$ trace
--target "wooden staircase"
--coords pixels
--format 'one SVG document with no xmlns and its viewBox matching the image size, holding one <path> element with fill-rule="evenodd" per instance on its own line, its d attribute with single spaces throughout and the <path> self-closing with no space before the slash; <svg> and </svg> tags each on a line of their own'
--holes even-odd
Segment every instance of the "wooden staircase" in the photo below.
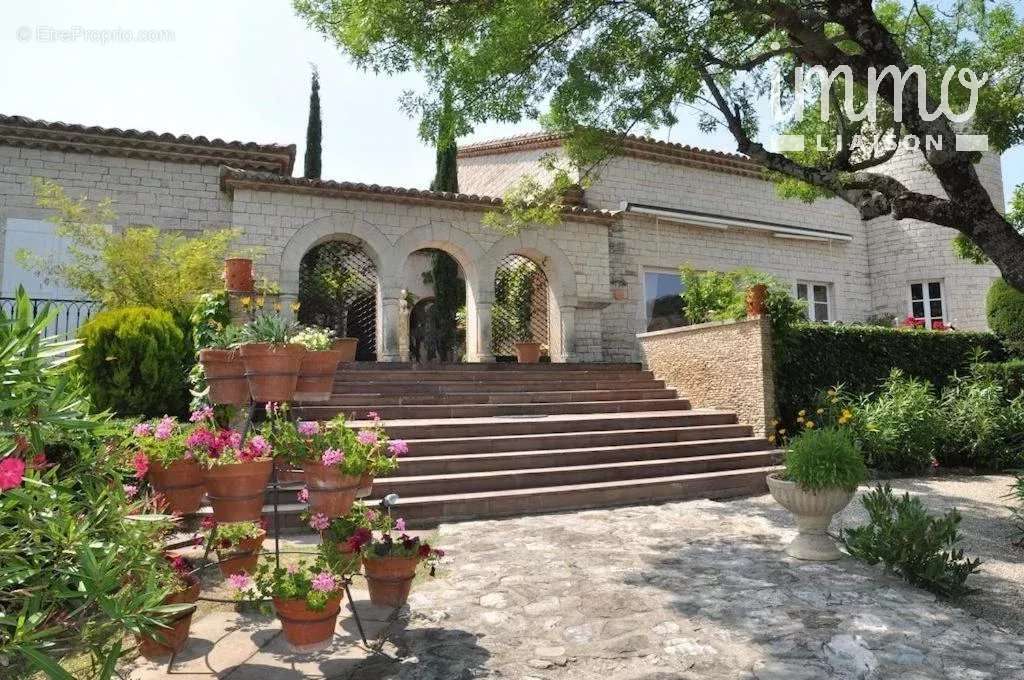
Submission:
<svg viewBox="0 0 1024 680">
<path fill-rule="evenodd" d="M 408 440 L 409 450 L 395 476 L 376 480 L 371 503 L 389 493 L 400 495 L 399 513 L 412 526 L 428 526 L 443 521 L 697 498 L 720 498 L 765 492 L 765 476 L 778 462 L 781 454 L 728 411 L 696 408 L 637 364 L 466 364 L 416 365 L 397 363 L 344 364 L 339 370 L 330 402 L 296 406 L 303 419 L 327 420 L 343 412 L 356 427 L 365 424 L 367 412 L 378 412 L 392 438 Z M 279 501 L 285 527 L 296 527 L 301 509 L 294 496 L 302 483 L 284 484 Z"/>
</svg>

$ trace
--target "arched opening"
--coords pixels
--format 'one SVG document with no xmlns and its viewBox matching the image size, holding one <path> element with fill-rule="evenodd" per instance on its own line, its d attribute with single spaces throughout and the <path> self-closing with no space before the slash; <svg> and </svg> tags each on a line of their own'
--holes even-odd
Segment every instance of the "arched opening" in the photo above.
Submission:
<svg viewBox="0 0 1024 680">
<path fill-rule="evenodd" d="M 356 357 L 357 361 L 373 361 L 377 359 L 378 274 L 377 267 L 359 241 L 340 237 L 314 246 L 302 256 L 299 269 L 298 298 L 299 305 L 298 319 L 301 323 L 332 328 L 338 337 L 352 337 L 358 340 Z"/>
<path fill-rule="evenodd" d="M 494 301 L 492 307 L 492 351 L 497 361 L 515 361 L 515 342 L 526 341 L 541 343 L 542 360 L 550 360 L 551 350 L 550 320 L 555 303 L 546 274 L 542 266 L 525 255 L 511 253 L 500 259 L 495 273 L 494 290 Z"/>
<path fill-rule="evenodd" d="M 411 253 L 407 261 L 405 280 L 405 289 L 409 305 L 409 360 L 416 362 L 456 362 L 465 360 L 467 331 L 466 274 L 456 259 L 445 251 L 433 248 L 424 248 Z"/>
</svg>

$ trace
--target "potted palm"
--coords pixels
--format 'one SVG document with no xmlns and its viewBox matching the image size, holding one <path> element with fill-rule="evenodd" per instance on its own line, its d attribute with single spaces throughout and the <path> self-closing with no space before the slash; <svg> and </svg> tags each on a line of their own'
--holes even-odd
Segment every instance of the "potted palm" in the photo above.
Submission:
<svg viewBox="0 0 1024 680">
<path fill-rule="evenodd" d="M 186 438 L 186 446 L 203 467 L 204 481 L 213 510 L 214 518 L 220 523 L 257 521 L 261 518 L 265 488 L 271 476 L 273 463 L 271 445 L 260 435 L 253 436 L 243 443 L 241 433 L 228 429 L 216 429 L 205 423 L 199 423 Z"/>
<path fill-rule="evenodd" d="M 444 553 L 415 536 L 408 536 L 403 518 L 393 520 L 389 514 L 377 513 L 371 522 L 373 529 L 358 528 L 345 543 L 345 549 L 361 555 L 371 602 L 377 606 L 400 607 L 406 603 L 418 566 L 423 563 L 432 567 Z"/>
<path fill-rule="evenodd" d="M 200 582 L 192 573 L 193 569 L 191 563 L 182 556 L 167 555 L 156 564 L 156 575 L 167 593 L 163 600 L 164 613 L 159 627 L 151 631 L 136 635 L 140 653 L 148 659 L 156 659 L 180 652 L 187 642 L 191 621 L 200 592 Z"/>
<path fill-rule="evenodd" d="M 852 438 L 847 431 L 832 426 L 803 431 L 791 441 L 785 459 L 785 470 L 769 475 L 767 481 L 771 493 L 777 502 L 797 517 L 798 535 L 786 548 L 787 554 L 796 559 L 826 561 L 838 559 L 841 553 L 827 531 L 833 516 L 845 508 L 852 498 L 857 487 L 868 476 L 865 463 Z"/>
<path fill-rule="evenodd" d="M 302 358 L 294 399 L 301 401 L 327 401 L 331 395 L 338 365 L 344 353 L 341 349 L 334 349 L 335 336 L 331 330 L 314 326 L 307 326 L 294 335 L 290 341 L 301 346 L 306 350 Z"/>
<path fill-rule="evenodd" d="M 199 351 L 199 362 L 202 367 L 208 386 L 208 399 L 212 404 L 239 405 L 249 403 L 249 387 L 246 378 L 244 364 L 238 346 L 242 341 L 242 327 L 229 325 L 222 328 L 212 336 L 210 343 Z"/>
<path fill-rule="evenodd" d="M 289 341 L 296 331 L 296 324 L 283 320 L 279 315 L 260 312 L 242 330 L 243 343 L 240 348 L 251 399 L 258 403 L 292 401 L 295 392 L 304 348 Z"/>
<path fill-rule="evenodd" d="M 192 453 L 185 445 L 185 436 L 180 426 L 174 418 L 165 417 L 157 421 L 140 423 L 134 427 L 132 435 L 128 443 L 135 451 L 135 464 L 137 472 L 143 469 L 155 491 L 159 492 L 168 510 L 178 514 L 192 514 L 198 510 L 205 492 L 202 469 Z"/>
<path fill-rule="evenodd" d="M 228 523 L 218 523 L 214 520 L 203 524 L 206 531 L 205 541 L 212 542 L 212 547 L 218 558 L 218 567 L 225 578 L 237 573 L 254 574 L 266 532 L 261 523 L 251 521 Z"/>
</svg>

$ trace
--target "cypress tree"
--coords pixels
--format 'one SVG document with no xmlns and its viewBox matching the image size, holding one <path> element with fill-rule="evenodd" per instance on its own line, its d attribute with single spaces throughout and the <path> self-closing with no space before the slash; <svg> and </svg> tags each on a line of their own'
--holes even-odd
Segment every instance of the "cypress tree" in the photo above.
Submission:
<svg viewBox="0 0 1024 680">
<path fill-rule="evenodd" d="M 458 193 L 457 148 L 454 131 L 455 122 L 451 92 L 446 88 L 443 94 L 442 110 L 438 122 L 438 130 L 436 142 L 436 161 L 435 176 L 430 185 L 430 190 Z"/>
<path fill-rule="evenodd" d="M 317 68 L 313 66 L 312 70 L 308 120 L 306 138 L 306 145 L 304 163 L 304 178 L 321 179 L 322 128 L 319 91 L 319 77 Z"/>
</svg>

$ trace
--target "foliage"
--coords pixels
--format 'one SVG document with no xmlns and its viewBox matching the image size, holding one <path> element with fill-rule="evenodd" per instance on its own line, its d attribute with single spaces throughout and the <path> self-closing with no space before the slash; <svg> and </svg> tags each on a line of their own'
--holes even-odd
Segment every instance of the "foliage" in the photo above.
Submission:
<svg viewBox="0 0 1024 680">
<path fill-rule="evenodd" d="M 533 311 L 533 293 L 535 279 L 539 270 L 538 266 L 530 260 L 524 258 L 513 262 L 510 266 L 497 268 L 494 293 L 495 297 L 492 307 L 492 337 L 514 341 L 534 341 L 531 324 Z"/>
<path fill-rule="evenodd" d="M 818 324 L 800 324 L 793 327 L 776 345 L 774 352 L 777 402 L 781 418 L 787 427 L 792 427 L 797 411 L 813 403 L 818 395 L 836 385 L 843 384 L 852 394 L 873 392 L 896 367 L 907 376 L 926 380 L 941 391 L 955 371 L 967 369 L 977 349 L 986 351 L 991 360 L 1001 360 L 1005 354 L 998 339 L 991 333 L 948 332 Z"/>
<path fill-rule="evenodd" d="M 305 600 L 307 607 L 312 611 L 322 611 L 329 600 L 337 597 L 341 594 L 344 584 L 342 577 L 333 572 L 323 557 L 319 556 L 310 564 L 303 560 L 295 564 L 285 567 L 274 566 L 274 561 L 269 558 L 262 560 L 253 578 L 243 574 L 232 575 L 231 584 L 240 590 L 239 595 L 240 599 L 280 598 L 286 600 Z M 253 585 L 252 592 L 245 592 Z"/>
<path fill-rule="evenodd" d="M 365 516 L 370 527 L 357 527 L 344 543 L 344 550 L 351 553 L 359 553 L 366 559 L 390 557 L 416 557 L 432 568 L 444 554 L 442 550 L 434 548 L 417 536 L 410 536 L 406 533 L 406 524 L 403 518 L 393 519 L 389 513 L 369 511 Z M 393 532 L 397 532 L 399 536 L 393 536 Z"/>
<path fill-rule="evenodd" d="M 260 435 L 250 436 L 244 442 L 241 433 L 230 429 L 218 428 L 211 420 L 197 424 L 185 437 L 186 452 L 207 468 L 272 459 L 274 452 L 273 447 Z"/>
<path fill-rule="evenodd" d="M 332 330 L 315 326 L 304 326 L 292 336 L 291 342 L 301 345 L 308 351 L 325 351 L 330 350 L 335 340 L 334 332 Z"/>
<path fill-rule="evenodd" d="M 972 364 L 970 368 L 971 375 L 979 379 L 993 381 L 1001 386 L 1007 399 L 1013 399 L 1024 394 L 1024 359 L 1016 359 L 1003 362 L 980 362 Z"/>
<path fill-rule="evenodd" d="M 264 343 L 276 346 L 282 346 L 290 343 L 298 328 L 298 324 L 287 320 L 277 314 L 258 312 L 253 319 L 242 328 L 241 337 L 245 343 Z"/>
<path fill-rule="evenodd" d="M 1010 492 L 1009 497 L 1014 500 L 1014 504 L 1011 508 L 1011 516 L 1018 536 L 1017 545 L 1024 545 L 1024 474 L 1018 474 L 1015 479 Z"/>
<path fill-rule="evenodd" d="M 328 527 L 322 532 L 320 553 L 335 572 L 342 574 L 354 574 L 360 571 L 361 562 L 359 552 L 348 545 L 348 540 L 359 531 L 372 530 L 373 523 L 377 521 L 378 511 L 367 507 L 362 501 L 356 501 L 348 513 L 344 516 L 331 519 Z"/>
<path fill-rule="evenodd" d="M 19 262 L 50 280 L 58 281 L 111 308 L 146 306 L 171 312 L 183 327 L 200 295 L 220 288 L 223 262 L 239 232 L 225 229 L 213 230 L 191 237 L 149 226 L 131 226 L 116 230 L 111 228 L 119 221 L 109 199 L 93 204 L 85 198 L 71 199 L 61 186 L 49 180 L 35 180 L 36 201 L 40 207 L 53 210 L 57 234 L 67 240 L 71 261 L 63 264 L 23 250 L 17 254 Z"/>
<path fill-rule="evenodd" d="M 322 152 L 321 146 L 322 140 L 321 110 L 319 92 L 320 86 L 318 69 L 313 65 L 311 77 L 311 88 L 306 136 L 306 146 L 304 160 L 304 178 L 317 179 L 321 178 Z"/>
<path fill-rule="evenodd" d="M 526 229 L 539 226 L 555 226 L 560 223 L 566 195 L 580 185 L 575 173 L 564 167 L 560 159 L 553 156 L 545 156 L 539 161 L 542 172 L 550 178 L 546 184 L 533 174 L 524 174 L 506 190 L 502 199 L 502 210 L 485 212 L 482 222 L 485 226 L 505 235 L 515 235 Z"/>
<path fill-rule="evenodd" d="M 952 241 L 954 254 L 959 258 L 972 263 L 981 265 L 990 263 L 990 259 L 979 246 L 963 234 L 958 234 Z M 1007 220 L 1013 225 L 1018 232 L 1024 234 L 1024 185 L 1019 185 L 1014 190 L 1010 200 L 1006 215 Z"/>
<path fill-rule="evenodd" d="M 435 176 L 429 187 L 431 191 L 439 191 L 455 193 L 459 193 L 457 161 L 457 146 L 455 134 L 457 123 L 453 109 L 453 103 L 450 89 L 442 93 L 442 106 L 439 114 L 434 141 L 436 152 Z"/>
<path fill-rule="evenodd" d="M 375 275 L 373 262 L 367 259 L 362 261 L 349 257 L 353 250 L 352 244 L 339 241 L 330 241 L 314 247 L 303 257 L 300 268 L 300 294 L 302 299 L 303 321 L 332 326 L 338 337 L 347 337 L 350 311 L 359 298 L 369 292 L 365 280 Z"/>
<path fill-rule="evenodd" d="M 188 355 L 183 333 L 169 312 L 147 307 L 127 307 L 104 311 L 93 317 L 78 330 L 82 348 L 77 364 L 93 402 L 99 409 L 109 409 L 124 416 L 141 415 L 147 417 L 184 414 L 188 400 L 185 377 L 193 358 Z"/>
<path fill-rule="evenodd" d="M 1002 338 L 1012 352 L 1017 355 L 1024 356 L 1024 293 L 1014 288 L 1003 279 L 997 279 L 992 284 L 988 292 L 986 302 L 987 320 L 992 331 Z"/>
<path fill-rule="evenodd" d="M 843 539 L 850 554 L 874 566 L 880 562 L 910 583 L 946 597 L 961 595 L 970 590 L 964 585 L 967 578 L 979 568 L 981 560 L 964 558 L 963 550 L 956 545 L 961 539 L 958 530 L 961 516 L 954 508 L 940 517 L 930 516 L 919 499 L 906 493 L 898 500 L 890 487 L 885 484 L 864 495 L 862 502 L 870 517 L 866 525 L 846 530 Z"/>
<path fill-rule="evenodd" d="M 205 293 L 200 295 L 189 317 L 189 324 L 191 331 L 192 346 L 196 354 L 203 349 L 214 347 L 224 335 L 231 318 L 227 292 L 220 291 L 215 293 Z M 205 404 L 208 387 L 202 365 L 194 361 L 188 375 L 189 392 L 193 396 L 189 407 L 194 410 Z"/>
<path fill-rule="evenodd" d="M 764 284 L 767 288 L 764 311 L 778 337 L 784 335 L 792 325 L 806 319 L 805 303 L 792 297 L 786 284 L 775 277 L 749 268 L 743 268 L 724 273 L 713 271 L 699 272 L 688 266 L 683 266 L 680 270 L 683 288 L 682 298 L 686 318 L 693 324 L 716 320 L 739 320 L 746 317 L 746 293 L 753 285 Z"/>
<path fill-rule="evenodd" d="M 798 434 L 791 440 L 785 459 L 784 479 L 798 483 L 801 488 L 812 491 L 830 488 L 838 488 L 852 491 L 868 477 L 864 461 L 848 431 L 832 427 L 817 429 L 806 429 Z"/>
<path fill-rule="evenodd" d="M 173 418 L 165 417 L 158 420 L 140 423 L 134 427 L 131 438 L 126 441 L 126 445 L 135 456 L 144 456 L 147 466 L 154 461 L 166 467 L 177 461 L 191 459 L 191 454 L 185 446 L 186 430 Z"/>
<path fill-rule="evenodd" d="M 943 466 L 967 466 L 990 470 L 999 470 L 1024 466 L 1024 395 L 1009 399 L 1003 386 L 999 382 L 976 376 L 954 378 L 944 391 L 942 398 L 942 435 L 939 440 L 936 457 Z"/>
<path fill-rule="evenodd" d="M 434 356 L 443 361 L 449 361 L 457 359 L 456 351 L 460 341 L 456 318 L 459 308 L 465 305 L 466 297 L 465 282 L 459 278 L 459 265 L 451 255 L 442 251 L 432 251 L 431 257 L 430 279 L 434 289 L 434 303 L 430 309 L 430 322 L 432 327 L 431 340 Z"/>
<path fill-rule="evenodd" d="M 215 538 L 214 549 L 218 551 L 228 550 L 243 540 L 258 538 L 267 531 L 260 522 L 248 521 L 225 523 L 218 523 L 210 517 L 210 522 L 204 522 L 204 541 L 208 542 L 211 537 Z"/>
</svg>

